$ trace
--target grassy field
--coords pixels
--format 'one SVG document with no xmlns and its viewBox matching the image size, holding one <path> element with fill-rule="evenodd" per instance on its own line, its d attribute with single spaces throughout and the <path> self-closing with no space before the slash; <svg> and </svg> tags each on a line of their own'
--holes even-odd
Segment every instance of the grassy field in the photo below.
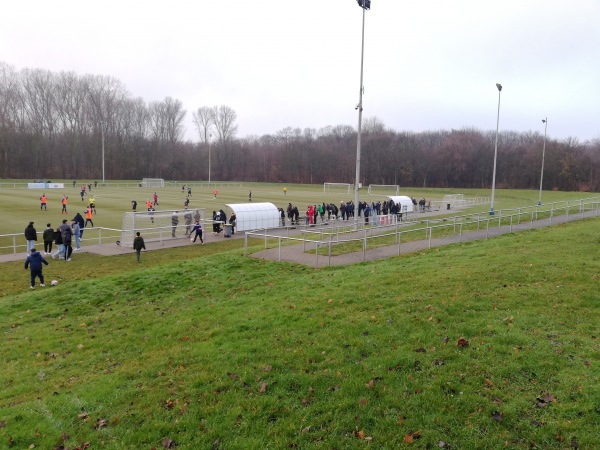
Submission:
<svg viewBox="0 0 600 450">
<path fill-rule="evenodd" d="M 0 234 L 22 233 L 29 221 L 34 221 L 39 232 L 49 223 L 56 227 L 65 218 L 71 219 L 77 212 L 84 213 L 88 197 L 82 202 L 79 194 L 81 186 L 74 187 L 67 181 L 63 190 L 11 189 L 6 179 L 0 185 Z M 192 184 L 192 193 L 190 208 L 205 208 L 208 214 L 215 210 L 222 209 L 226 211 L 226 203 L 248 203 L 248 195 L 251 190 L 253 202 L 272 202 L 278 207 L 286 208 L 289 201 L 298 207 L 302 216 L 309 204 L 332 203 L 339 205 L 341 201 L 354 200 L 354 192 L 348 195 L 346 190 L 340 189 L 324 193 L 322 185 L 304 185 L 245 183 L 239 187 L 219 187 L 219 192 L 215 200 L 212 187 L 196 187 Z M 156 191 L 159 199 L 159 208 L 164 210 L 183 209 L 185 195 L 180 186 L 151 189 L 135 187 L 111 187 L 111 183 L 127 183 L 117 181 L 108 183 L 107 187 L 91 188 L 96 200 L 97 213 L 94 217 L 94 225 L 102 227 L 121 229 L 124 213 L 131 210 L 131 199 L 138 201 L 138 211 L 146 210 L 144 202 Z M 537 203 L 538 192 L 525 190 L 496 190 L 495 210 L 533 205 Z M 401 193 L 418 199 L 424 197 L 433 201 L 442 199 L 445 194 L 463 193 L 465 197 L 490 196 L 490 190 L 455 190 L 404 188 Z M 579 199 L 596 195 L 577 192 L 544 192 L 544 202 Z M 361 200 L 374 201 L 385 199 L 385 192 L 368 195 L 364 189 L 361 193 Z M 61 206 L 60 201 L 63 195 L 69 196 L 68 210 L 70 215 L 61 215 Z M 48 211 L 41 211 L 39 198 L 44 191 L 48 197 Z M 489 211 L 489 205 L 485 205 L 471 211 Z M 283 186 L 287 187 L 287 195 L 283 193 Z"/>
<path fill-rule="evenodd" d="M 110 257 L 80 254 L 72 265 L 51 262 L 44 273 L 60 281 L 58 287 L 30 290 L 22 262 L 1 264 L 0 319 L 3 334 L 0 411 L 0 448 L 215 449 L 313 448 L 592 449 L 600 442 L 600 362 L 598 288 L 600 268 L 596 219 L 575 223 L 442 248 L 387 260 L 338 268 L 317 269 L 243 258 L 240 241 L 222 241 L 209 245 L 143 253 L 140 266 L 133 255 Z M 497 191 L 498 208 L 519 206 L 537 199 L 535 192 Z M 288 187 L 287 201 L 300 202 L 323 194 L 317 187 L 292 195 L 293 187 Z M 179 192 L 159 191 L 159 201 L 176 203 L 182 199 Z M 253 199 L 258 202 L 262 191 L 280 195 L 275 187 L 252 185 Z M 10 191 L 15 211 L 32 194 Z M 29 211 L 39 205 L 35 196 L 16 224 L 23 229 Z M 547 193 L 559 199 L 585 197 L 569 193 Z M 231 196 L 247 201 L 247 186 Z M 114 211 L 115 221 L 129 205 L 121 198 L 125 205 Z M 99 190 L 99 218 L 104 211 Z"/>
</svg>

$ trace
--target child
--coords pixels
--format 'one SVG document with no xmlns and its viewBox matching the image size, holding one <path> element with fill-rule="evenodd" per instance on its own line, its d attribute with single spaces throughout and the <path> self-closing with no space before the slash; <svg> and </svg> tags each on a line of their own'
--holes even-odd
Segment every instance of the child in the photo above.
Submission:
<svg viewBox="0 0 600 450">
<path fill-rule="evenodd" d="M 26 269 L 30 268 L 31 276 L 31 289 L 35 289 L 35 278 L 39 276 L 40 282 L 40 286 L 43 287 L 45 286 L 44 281 L 44 277 L 42 271 L 42 263 L 48 266 L 48 263 L 36 249 L 32 247 L 31 254 L 27 257 L 24 268 Z"/>
<path fill-rule="evenodd" d="M 204 244 L 203 237 L 203 232 L 202 227 L 198 220 L 196 220 L 192 231 L 194 231 L 195 235 L 193 239 L 191 239 L 193 243 L 194 242 L 196 241 L 196 237 L 200 239 L 201 244 Z"/>
<path fill-rule="evenodd" d="M 145 246 L 144 239 L 141 237 L 140 232 L 137 232 L 133 242 L 133 248 L 135 249 L 136 253 L 137 262 L 140 263 L 140 259 L 141 251 L 142 249 L 146 250 Z"/>
</svg>

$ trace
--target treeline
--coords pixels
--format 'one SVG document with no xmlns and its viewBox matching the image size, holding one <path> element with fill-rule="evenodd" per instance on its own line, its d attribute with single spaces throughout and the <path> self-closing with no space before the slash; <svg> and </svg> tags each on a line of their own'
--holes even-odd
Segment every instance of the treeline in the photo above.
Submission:
<svg viewBox="0 0 600 450">
<path fill-rule="evenodd" d="M 288 127 L 270 135 L 237 137 L 237 113 L 229 106 L 198 107 L 192 114 L 199 142 L 184 141 L 186 112 L 180 100 L 167 97 L 164 101 L 147 103 L 141 98 L 133 98 L 119 80 L 110 77 L 33 69 L 18 71 L 4 63 L 0 63 L 0 178 L 49 179 L 102 179 L 102 141 L 104 143 L 105 179 L 137 179 L 153 177 L 175 180 L 208 180 L 210 153 L 211 180 L 302 183 L 354 182 L 356 155 L 356 129 L 348 125 L 328 126 L 320 129 Z M 491 187 L 495 133 L 471 129 L 431 131 L 417 133 L 392 131 L 375 117 L 364 121 L 361 157 L 361 180 L 363 184 L 397 184 L 406 186 L 470 188 Z M 600 191 L 600 140 L 581 143 L 575 138 L 561 140 L 547 139 L 544 169 L 544 189 Z M 543 139 L 539 132 L 504 132 L 499 135 L 496 182 L 498 188 L 539 189 Z"/>
</svg>

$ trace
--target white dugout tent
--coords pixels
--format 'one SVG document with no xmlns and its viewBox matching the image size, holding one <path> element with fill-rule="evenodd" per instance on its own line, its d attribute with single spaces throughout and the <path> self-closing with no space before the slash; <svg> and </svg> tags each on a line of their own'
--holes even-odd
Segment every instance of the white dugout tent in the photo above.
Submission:
<svg viewBox="0 0 600 450">
<path fill-rule="evenodd" d="M 407 196 L 388 196 L 388 198 L 392 200 L 395 204 L 399 204 L 400 206 L 400 211 L 403 212 L 413 212 L 414 210 L 414 205 L 411 198 Z"/>
<path fill-rule="evenodd" d="M 235 231 L 241 231 L 252 230 L 264 228 L 275 228 L 279 226 L 280 222 L 280 214 L 277 208 L 273 203 L 263 203 L 226 204 L 227 209 L 236 214 L 236 224 Z"/>
</svg>

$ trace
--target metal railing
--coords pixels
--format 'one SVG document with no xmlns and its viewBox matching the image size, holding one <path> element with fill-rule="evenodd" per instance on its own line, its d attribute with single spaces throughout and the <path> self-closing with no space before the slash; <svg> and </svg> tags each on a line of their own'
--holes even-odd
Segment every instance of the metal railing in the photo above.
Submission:
<svg viewBox="0 0 600 450">
<path fill-rule="evenodd" d="M 450 243 L 496 236 L 501 234 L 553 225 L 598 216 L 600 208 L 600 196 L 572 201 L 555 202 L 550 204 L 499 211 L 493 217 L 486 213 L 467 214 L 455 217 L 399 222 L 383 226 L 364 226 L 360 229 L 354 229 L 350 226 L 324 228 L 317 230 L 302 230 L 303 237 L 291 237 L 268 232 L 269 230 L 246 232 L 244 247 L 244 255 L 248 255 L 249 239 L 258 238 L 263 242 L 264 249 L 277 249 L 277 261 L 283 261 L 282 255 L 289 246 L 302 244 L 302 249 L 293 248 L 294 257 L 286 260 L 301 262 L 320 267 L 324 258 L 329 267 L 336 256 L 333 250 L 336 246 L 347 245 L 348 252 L 341 251 L 340 254 L 354 254 L 356 262 L 367 260 L 367 251 L 371 249 L 387 247 L 389 256 L 401 254 L 401 247 L 418 241 L 421 247 L 430 248 L 436 244 L 435 239 L 444 239 Z M 298 253 L 302 254 L 301 258 L 297 257 Z"/>
</svg>

